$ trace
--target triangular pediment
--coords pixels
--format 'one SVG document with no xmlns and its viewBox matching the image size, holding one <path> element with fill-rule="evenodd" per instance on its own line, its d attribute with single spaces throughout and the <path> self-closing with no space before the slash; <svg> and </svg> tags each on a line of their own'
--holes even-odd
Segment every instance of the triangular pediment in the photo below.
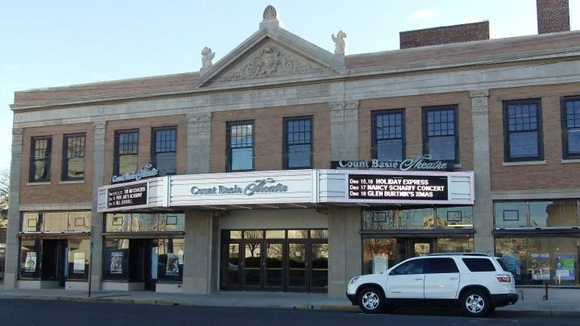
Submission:
<svg viewBox="0 0 580 326">
<path fill-rule="evenodd" d="M 280 28 L 263 28 L 253 35 L 209 69 L 201 74 L 196 87 L 205 88 L 243 87 L 312 80 L 340 75 L 345 70 L 344 59 L 337 56 Z"/>
</svg>

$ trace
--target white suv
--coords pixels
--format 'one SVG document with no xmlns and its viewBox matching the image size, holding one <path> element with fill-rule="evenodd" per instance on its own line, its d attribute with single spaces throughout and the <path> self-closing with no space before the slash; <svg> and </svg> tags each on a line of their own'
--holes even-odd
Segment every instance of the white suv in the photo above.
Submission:
<svg viewBox="0 0 580 326">
<path fill-rule="evenodd" d="M 347 287 L 347 296 L 353 305 L 358 305 L 364 313 L 375 313 L 391 310 L 397 306 L 406 305 L 431 305 L 436 304 L 451 305 L 460 305 L 467 315 L 479 317 L 486 316 L 496 308 L 516 303 L 518 299 L 513 275 L 504 269 L 500 260 L 486 254 L 470 253 L 450 253 L 446 254 L 433 254 L 426 256 L 410 258 L 379 274 L 362 275 L 352 278 Z"/>
</svg>

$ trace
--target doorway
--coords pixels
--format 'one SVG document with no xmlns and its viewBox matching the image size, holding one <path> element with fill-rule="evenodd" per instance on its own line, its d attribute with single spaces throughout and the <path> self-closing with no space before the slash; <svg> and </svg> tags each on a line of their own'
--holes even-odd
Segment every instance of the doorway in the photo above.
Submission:
<svg viewBox="0 0 580 326">
<path fill-rule="evenodd" d="M 221 270 L 221 289 L 226 290 L 269 291 L 312 292 L 326 292 L 328 284 L 328 239 L 313 238 L 309 236 L 308 230 L 301 230 L 304 237 L 300 238 L 292 238 L 292 233 L 289 238 L 285 230 L 277 230 L 270 232 L 272 230 L 254 230 L 250 232 L 246 231 L 237 240 L 229 237 L 230 231 L 223 231 Z M 282 239 L 268 239 L 264 232 L 276 233 Z"/>
<path fill-rule="evenodd" d="M 144 282 L 144 289 L 147 291 L 155 291 L 156 287 L 158 267 L 158 241 L 155 239 L 131 239 L 129 243 L 129 281 L 134 282 Z"/>
<path fill-rule="evenodd" d="M 435 252 L 436 244 L 435 245 L 436 239 L 424 239 L 416 238 L 410 239 L 399 238 L 397 241 L 397 262 L 402 261 L 408 258 L 428 255 Z"/>
<path fill-rule="evenodd" d="M 42 268 L 42 280 L 53 280 L 57 281 L 59 287 L 64 288 L 68 272 L 67 265 L 68 267 L 68 245 L 67 240 L 43 240 L 43 251 L 41 264 Z"/>
</svg>

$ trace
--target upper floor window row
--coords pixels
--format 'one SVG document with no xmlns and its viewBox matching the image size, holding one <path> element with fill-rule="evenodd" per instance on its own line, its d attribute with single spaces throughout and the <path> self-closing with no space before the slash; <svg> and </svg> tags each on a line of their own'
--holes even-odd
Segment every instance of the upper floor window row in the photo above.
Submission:
<svg viewBox="0 0 580 326">
<path fill-rule="evenodd" d="M 299 117 L 285 118 L 283 121 L 283 163 L 285 169 L 300 169 L 312 167 L 313 142 L 313 119 L 310 115 L 306 117 Z M 227 171 L 248 171 L 254 169 L 254 121 L 239 121 L 237 122 L 229 122 L 226 127 L 227 141 Z"/>
<path fill-rule="evenodd" d="M 176 174 L 177 168 L 177 127 L 164 127 L 162 128 L 156 128 L 152 129 L 151 150 L 151 157 L 150 161 L 154 167 L 158 169 L 160 175 L 172 175 Z M 139 130 L 122 130 L 115 133 L 115 137 L 113 171 L 113 175 L 121 175 L 135 172 L 140 169 L 139 162 Z"/>
<path fill-rule="evenodd" d="M 427 107 L 423 108 L 422 122 L 423 126 L 423 154 L 428 155 L 433 160 L 447 161 L 451 163 L 459 163 L 458 150 L 458 131 L 457 106 L 445 106 L 443 107 Z M 402 161 L 406 158 L 405 147 L 405 111 L 402 109 L 372 112 L 372 152 L 373 158 L 385 161 Z"/>
</svg>

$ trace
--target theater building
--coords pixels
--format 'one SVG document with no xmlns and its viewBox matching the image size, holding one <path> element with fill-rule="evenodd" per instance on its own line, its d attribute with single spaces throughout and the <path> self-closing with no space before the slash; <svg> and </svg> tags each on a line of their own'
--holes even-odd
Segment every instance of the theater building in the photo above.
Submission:
<svg viewBox="0 0 580 326">
<path fill-rule="evenodd" d="M 521 290 L 537 296 L 547 283 L 553 295 L 568 295 L 579 288 L 578 260 L 580 241 L 580 32 L 570 31 L 567 1 L 538 1 L 539 12 L 539 35 L 489 40 L 489 21 L 401 33 L 401 50 L 352 55 L 345 54 L 344 34 L 332 35 L 335 44 L 315 45 L 282 28 L 273 7 L 267 6 L 257 31 L 214 64 L 210 48 L 202 52 L 202 69 L 198 72 L 15 92 L 9 222 L 4 288 L 58 288 L 111 290 L 204 293 L 229 290 L 319 292 L 342 298 L 347 281 L 356 274 L 381 272 L 406 258 L 436 252 L 485 252 L 503 257 Z"/>
</svg>

